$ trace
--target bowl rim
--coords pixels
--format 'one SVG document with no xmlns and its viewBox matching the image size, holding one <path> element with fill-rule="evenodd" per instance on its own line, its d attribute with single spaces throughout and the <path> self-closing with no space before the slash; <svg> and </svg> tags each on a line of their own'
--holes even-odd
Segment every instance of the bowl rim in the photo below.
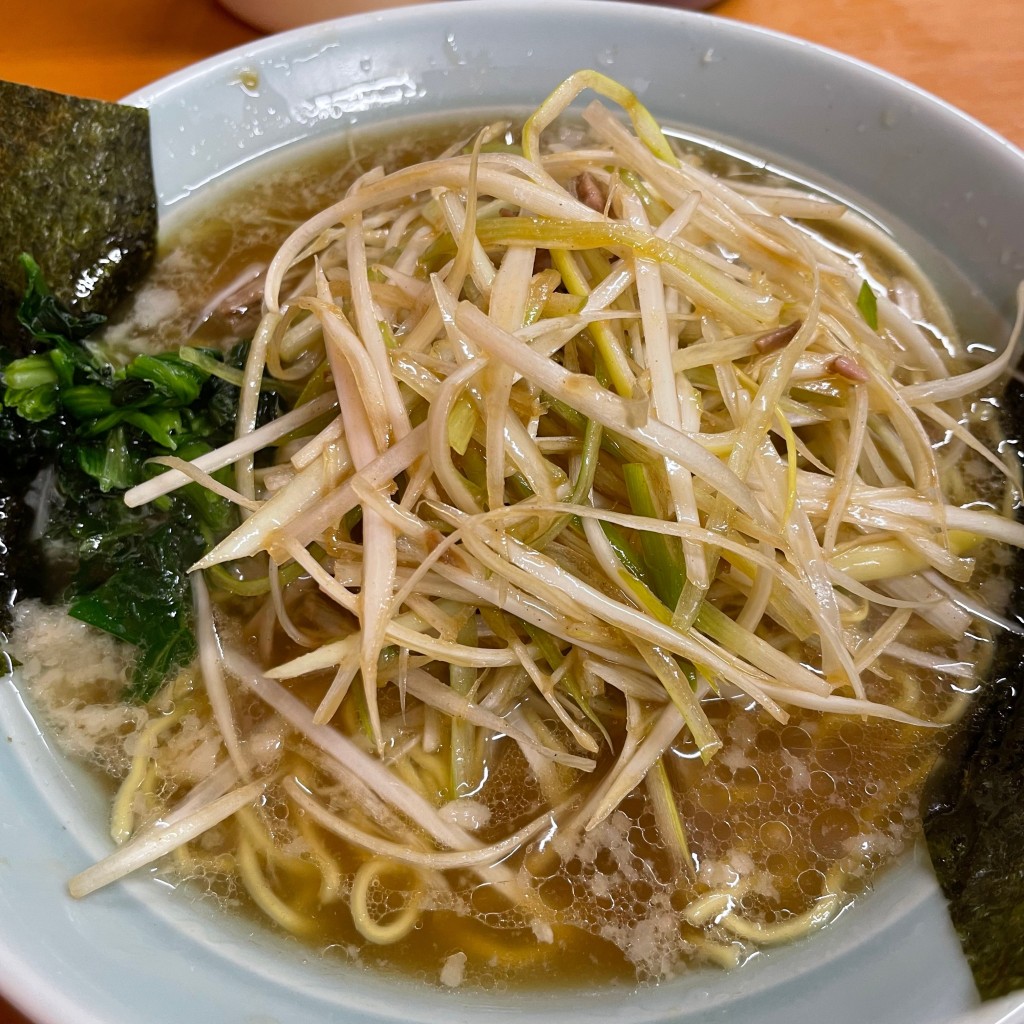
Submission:
<svg viewBox="0 0 1024 1024">
<path fill-rule="evenodd" d="M 791 33 L 722 16 L 713 10 L 699 11 L 673 8 L 645 0 L 488 0 L 476 0 L 474 6 L 489 16 L 522 15 L 550 11 L 553 6 L 569 12 L 613 14 L 628 23 L 641 8 L 645 17 L 665 16 L 667 24 L 679 19 L 713 19 L 721 31 L 764 40 L 800 51 L 812 51 L 829 60 L 843 64 L 919 97 L 979 131 L 997 145 L 1024 159 L 1024 147 L 1018 146 L 974 115 L 901 75 L 830 46 L 808 40 Z M 462 0 L 427 0 L 421 3 L 413 2 L 376 12 L 370 10 L 268 34 L 210 56 L 170 73 L 127 94 L 119 102 L 131 105 L 148 107 L 183 84 L 223 64 L 226 58 L 244 56 L 257 58 L 278 49 L 283 42 L 306 37 L 318 27 L 343 23 L 354 31 L 393 20 L 417 19 L 427 24 L 452 13 L 463 14 L 466 6 Z"/>
</svg>

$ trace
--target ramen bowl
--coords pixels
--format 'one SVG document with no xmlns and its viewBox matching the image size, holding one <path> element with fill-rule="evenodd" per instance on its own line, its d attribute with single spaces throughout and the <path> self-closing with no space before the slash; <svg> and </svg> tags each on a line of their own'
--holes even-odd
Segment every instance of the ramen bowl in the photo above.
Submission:
<svg viewBox="0 0 1024 1024">
<path fill-rule="evenodd" d="M 1024 267 L 1024 156 L 980 125 L 913 87 L 837 54 L 746 26 L 660 7 L 581 0 L 479 0 L 395 10 L 315 25 L 267 39 L 201 63 L 127 99 L 150 109 L 160 214 L 165 223 L 186 215 L 240 169 L 350 130 L 477 112 L 483 117 L 529 111 L 567 74 L 586 67 L 604 71 L 635 91 L 660 122 L 839 197 L 896 231 L 964 319 L 971 335 L 994 346 L 1004 337 Z M 775 1022 L 946 1021 L 973 1010 L 978 999 L 924 854 L 913 850 L 826 928 L 809 938 L 759 954 L 737 971 L 697 968 L 656 986 L 566 985 L 548 990 L 449 990 L 378 972 L 280 937 L 248 917 L 231 915 L 189 890 L 143 874 L 79 902 L 66 895 L 67 878 L 108 852 L 106 794 L 92 776 L 54 750 L 10 679 L 0 682 L 0 982 L 9 998 L 42 1023 L 164 1024 L 189 1019 L 235 1024 L 549 1021 L 685 1022 L 713 1020 Z"/>
</svg>

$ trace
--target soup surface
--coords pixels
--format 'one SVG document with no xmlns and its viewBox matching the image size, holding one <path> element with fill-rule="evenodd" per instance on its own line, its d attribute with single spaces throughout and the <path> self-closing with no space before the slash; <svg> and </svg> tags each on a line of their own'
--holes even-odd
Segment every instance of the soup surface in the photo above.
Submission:
<svg viewBox="0 0 1024 1024">
<path fill-rule="evenodd" d="M 698 962 L 734 967 L 765 946 L 799 938 L 826 924 L 917 836 L 919 790 L 944 736 L 983 674 L 990 634 L 982 611 L 1000 605 L 1007 480 L 977 449 L 998 443 L 994 381 L 967 395 L 929 384 L 964 371 L 954 326 L 910 259 L 877 229 L 835 204 L 674 140 L 664 154 L 641 124 L 642 146 L 588 108 L 588 124 L 547 131 L 543 158 L 518 131 L 447 125 L 400 138 L 360 137 L 231 182 L 169 232 L 155 272 L 103 338 L 118 353 L 228 347 L 254 337 L 246 378 L 290 408 L 337 398 L 222 482 L 260 542 L 225 541 L 204 559 L 209 612 L 199 612 L 200 657 L 143 705 L 121 701 L 133 650 L 37 601 L 19 605 L 12 644 L 26 687 L 67 746 L 115 778 L 111 834 L 127 849 L 162 820 L 190 820 L 238 791 L 253 797 L 180 843 L 158 868 L 232 905 L 240 904 L 329 953 L 448 985 L 516 986 L 666 979 Z M 385 176 L 420 161 L 440 169 L 390 193 Z M 304 474 L 318 480 L 266 529 L 260 524 Z M 416 455 L 374 476 L 375 459 L 427 435 Z M 323 217 L 266 271 L 295 227 L 337 202 L 337 218 Z M 721 471 L 681 443 L 693 437 Z"/>
</svg>

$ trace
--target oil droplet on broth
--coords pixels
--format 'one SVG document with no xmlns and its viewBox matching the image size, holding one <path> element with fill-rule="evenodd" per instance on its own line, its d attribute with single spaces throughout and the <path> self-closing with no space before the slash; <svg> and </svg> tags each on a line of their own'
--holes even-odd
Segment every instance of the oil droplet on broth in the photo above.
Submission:
<svg viewBox="0 0 1024 1024">
<path fill-rule="evenodd" d="M 760 825 L 759 836 L 761 841 L 767 849 L 774 851 L 781 851 L 787 849 L 792 844 L 792 832 L 790 828 L 785 822 L 778 820 L 772 820 Z"/>
</svg>

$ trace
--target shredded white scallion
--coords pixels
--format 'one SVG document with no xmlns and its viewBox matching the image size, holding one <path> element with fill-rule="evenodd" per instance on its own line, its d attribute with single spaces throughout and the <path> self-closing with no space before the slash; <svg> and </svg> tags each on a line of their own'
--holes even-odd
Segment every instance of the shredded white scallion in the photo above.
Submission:
<svg viewBox="0 0 1024 1024">
<path fill-rule="evenodd" d="M 405 940 L 430 901 L 412 895 L 388 917 L 372 896 L 401 867 L 430 892 L 447 892 L 455 870 L 487 882 L 544 935 L 560 920 L 520 861 L 577 860 L 613 835 L 639 793 L 687 898 L 677 916 L 713 961 L 733 964 L 747 945 L 772 944 L 819 927 L 838 913 L 854 854 L 835 855 L 824 894 L 763 921 L 742 908 L 755 894 L 755 870 L 724 889 L 686 832 L 684 779 L 726 761 L 732 773 L 759 729 L 805 730 L 812 744 L 838 721 L 922 743 L 954 713 L 991 630 L 1011 626 L 987 582 L 1007 546 L 1024 547 L 1024 527 L 1008 514 L 1020 481 L 971 399 L 992 390 L 1016 361 L 1024 318 L 1024 286 L 1007 350 L 986 366 L 965 370 L 951 317 L 913 259 L 887 238 L 879 268 L 847 255 L 835 232 L 876 240 L 879 233 L 841 205 L 768 180 L 729 182 L 675 147 L 630 91 L 590 70 L 566 80 L 524 124 L 520 152 L 501 146 L 505 125 L 487 126 L 467 145 L 390 173 L 375 167 L 283 241 L 266 274 L 265 311 L 243 375 L 236 441 L 131 490 L 129 504 L 142 504 L 192 482 L 234 502 L 245 515 L 194 567 L 200 663 L 220 741 L 221 786 L 168 827 L 148 827 L 70 886 L 80 896 L 194 839 L 269 793 L 290 809 L 267 833 L 294 815 L 292 869 L 314 871 L 322 892 L 348 897 L 356 930 L 375 944 Z M 308 916 L 288 903 L 248 818 L 237 865 L 258 903 L 287 928 L 308 929 Z M 261 760 L 242 730 L 269 717 L 298 769 L 222 792 L 256 774 Z M 268 574 L 267 590 L 232 618 L 208 570 L 229 563 Z M 547 143 L 550 126 L 588 88 L 625 109 L 629 126 L 599 102 L 587 108 L 588 144 Z M 255 428 L 260 390 L 275 376 L 303 399 L 275 422 Z M 118 819 L 129 833 L 130 806 L 164 740 L 144 735 Z M 503 771 L 518 794 L 503 820 L 486 799 Z M 467 808 L 491 816 L 480 836 L 441 809 Z M 341 838 L 358 865 L 347 878 L 326 834 Z M 858 307 L 864 283 L 879 306 L 871 316 Z M 245 632 L 258 639 L 259 663 L 241 647 Z M 235 488 L 211 476 L 232 465 Z"/>
</svg>

